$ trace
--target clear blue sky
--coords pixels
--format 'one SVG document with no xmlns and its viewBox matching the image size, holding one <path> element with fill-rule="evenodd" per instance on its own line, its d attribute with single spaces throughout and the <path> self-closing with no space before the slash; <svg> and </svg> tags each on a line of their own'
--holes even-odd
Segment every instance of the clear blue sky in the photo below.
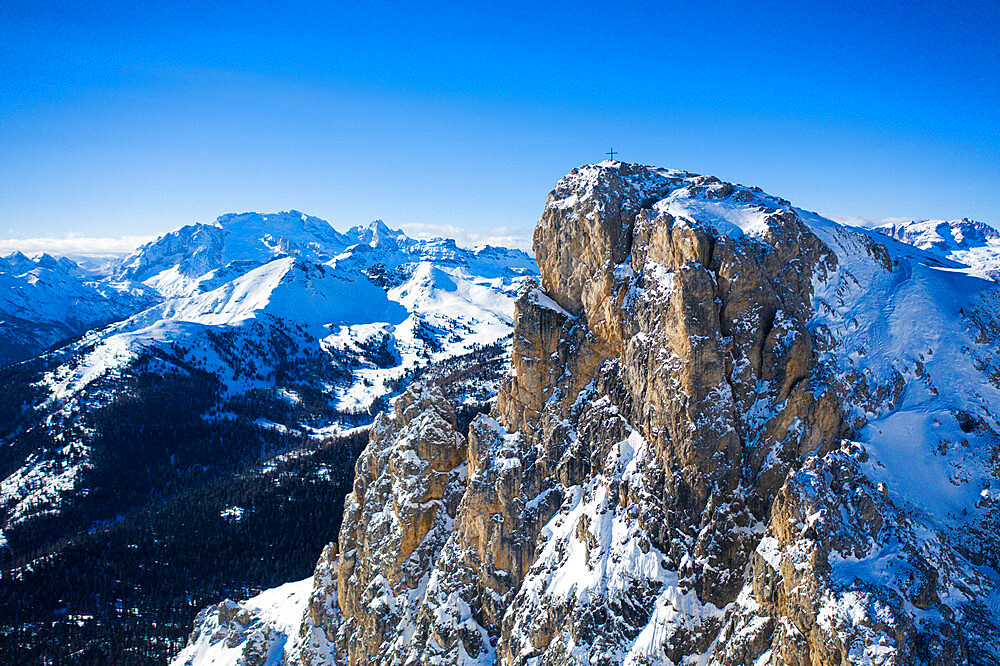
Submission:
<svg viewBox="0 0 1000 666">
<path fill-rule="evenodd" d="M 762 187 L 807 208 L 835 216 L 974 217 L 1000 226 L 1000 3 L 767 3 L 310 3 L 297 7 L 259 3 L 27 2 L 0 1 L 0 237 L 153 234 L 229 211 L 297 209 L 324 217 L 342 229 L 380 216 L 391 224 L 455 225 L 486 235 L 497 226 L 528 235 L 555 180 L 578 164 L 600 161 L 612 145 L 624 160 L 692 170 Z"/>
</svg>

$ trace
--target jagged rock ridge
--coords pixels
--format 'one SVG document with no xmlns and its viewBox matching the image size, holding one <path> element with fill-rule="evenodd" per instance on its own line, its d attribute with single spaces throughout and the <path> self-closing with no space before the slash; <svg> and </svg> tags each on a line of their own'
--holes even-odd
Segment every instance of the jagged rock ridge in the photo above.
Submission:
<svg viewBox="0 0 1000 666">
<path fill-rule="evenodd" d="M 387 664 L 989 664 L 1000 659 L 998 439 L 997 294 L 992 283 L 871 231 L 844 227 L 755 189 L 678 171 L 607 162 L 574 170 L 551 193 L 534 237 L 542 284 L 525 287 L 516 302 L 512 372 L 490 416 L 473 421 L 464 450 L 433 392 L 404 398 L 393 422 L 382 420 L 363 458 L 339 545 L 328 546 L 317 568 L 308 612 L 282 655 L 288 663 Z M 432 451 L 414 452 L 413 406 L 423 404 L 447 464 L 434 466 Z M 419 521 L 404 510 L 416 496 L 431 498 Z"/>
</svg>

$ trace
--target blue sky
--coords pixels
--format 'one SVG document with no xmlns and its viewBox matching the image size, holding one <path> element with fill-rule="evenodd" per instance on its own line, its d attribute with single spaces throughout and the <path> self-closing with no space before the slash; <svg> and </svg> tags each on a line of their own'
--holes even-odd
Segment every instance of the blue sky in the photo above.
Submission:
<svg viewBox="0 0 1000 666">
<path fill-rule="evenodd" d="M 493 3 L 444 4 L 306 3 L 290 8 L 268 3 L 59 3 L 6 0 L 0 4 L 0 238 L 146 236 L 231 211 L 297 209 L 323 217 L 341 229 L 378 217 L 412 232 L 445 231 L 476 239 L 528 238 L 553 183 L 575 165 L 602 160 L 613 145 L 620 159 L 713 174 L 727 180 L 758 185 L 803 207 L 836 217 L 972 217 L 1000 226 L 1000 3 Z"/>
</svg>

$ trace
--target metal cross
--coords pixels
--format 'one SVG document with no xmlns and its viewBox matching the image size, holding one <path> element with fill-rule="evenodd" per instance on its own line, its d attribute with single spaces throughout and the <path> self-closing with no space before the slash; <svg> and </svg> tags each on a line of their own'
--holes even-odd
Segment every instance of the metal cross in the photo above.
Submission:
<svg viewBox="0 0 1000 666">
<path fill-rule="evenodd" d="M 617 153 L 612 149 L 606 154 L 610 155 L 612 161 L 614 161 L 614 155 Z"/>
</svg>

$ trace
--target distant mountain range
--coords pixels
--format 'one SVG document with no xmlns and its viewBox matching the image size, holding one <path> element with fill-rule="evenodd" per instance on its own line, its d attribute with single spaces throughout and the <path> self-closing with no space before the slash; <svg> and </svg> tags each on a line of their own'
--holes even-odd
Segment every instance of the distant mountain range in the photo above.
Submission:
<svg viewBox="0 0 1000 666">
<path fill-rule="evenodd" d="M 388 228 L 381 220 L 340 233 L 324 220 L 294 211 L 271 214 L 246 213 L 222 215 L 214 224 L 192 224 L 167 234 L 96 270 L 85 269 L 72 260 L 44 255 L 33 259 L 16 252 L 0 260 L 0 319 L 0 365 L 29 358 L 56 344 L 112 322 L 119 321 L 166 300 L 191 297 L 217 289 L 279 258 L 296 258 L 300 269 L 313 263 L 339 271 L 339 283 L 356 282 L 370 272 L 377 283 L 381 272 L 398 287 L 420 263 L 435 264 L 464 282 L 477 283 L 492 292 L 512 293 L 514 281 L 535 271 L 532 259 L 522 251 L 486 246 L 472 250 L 460 248 L 450 239 L 416 240 Z M 347 306 L 340 312 L 361 324 L 371 320 L 356 308 L 376 305 L 363 299 L 364 305 Z M 244 288 L 250 288 L 254 275 L 243 280 Z M 468 294 L 474 303 L 486 293 Z M 287 285 L 296 281 L 291 274 L 283 282 Z M 273 278 L 276 266 L 265 271 Z M 387 301 L 384 294 L 375 301 Z"/>
<path fill-rule="evenodd" d="M 981 222 L 965 218 L 956 220 L 920 220 L 877 226 L 874 230 L 943 258 L 971 268 L 978 275 L 995 280 L 1000 276 L 1000 233 L 994 228 Z"/>
<path fill-rule="evenodd" d="M 468 250 L 447 239 L 415 240 L 379 221 L 341 233 L 321 219 L 292 211 L 273 214 L 244 213 L 221 216 L 214 224 L 193 224 L 168 233 L 93 273 L 68 259 L 15 253 L 0 260 L 0 376 L 0 563 L 24 565 L 49 549 L 126 516 L 158 498 L 174 496 L 254 460 L 321 441 L 366 424 L 421 368 L 504 341 L 513 329 L 513 300 L 526 281 L 539 275 L 533 258 L 519 250 L 486 246 Z M 490 390 L 466 392 L 472 401 L 490 397 Z"/>
<path fill-rule="evenodd" d="M 55 258 L 46 254 L 33 258 L 16 251 L 5 257 L 0 257 L 0 365 L 23 360 L 37 354 L 52 345 L 76 336 L 86 331 L 124 318 L 159 301 L 161 297 L 154 288 L 135 282 L 122 282 L 112 278 L 92 275 L 68 258 Z"/>
</svg>

